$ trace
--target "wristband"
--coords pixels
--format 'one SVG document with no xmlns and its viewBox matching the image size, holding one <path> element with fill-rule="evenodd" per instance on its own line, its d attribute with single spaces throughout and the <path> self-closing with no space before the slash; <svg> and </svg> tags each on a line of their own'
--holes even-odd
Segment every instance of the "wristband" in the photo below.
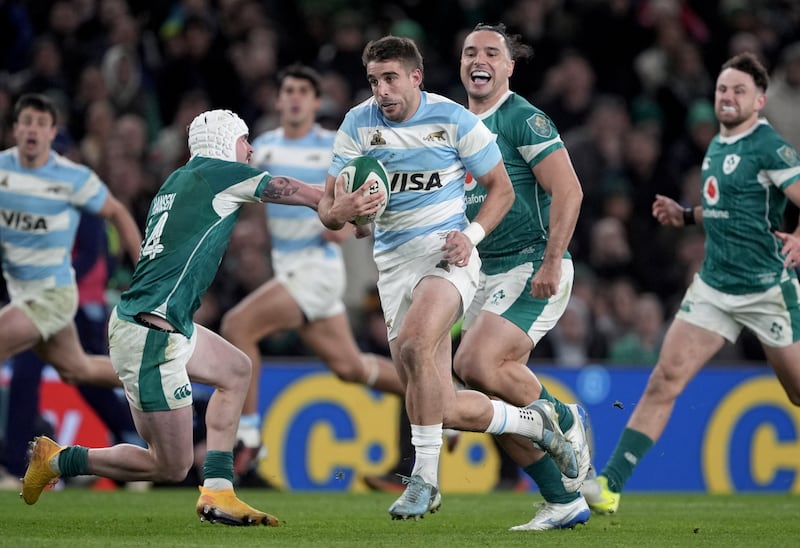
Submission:
<svg viewBox="0 0 800 548">
<path fill-rule="evenodd" d="M 486 234 L 484 229 L 478 222 L 472 222 L 461 232 L 470 240 L 474 247 L 478 245 L 484 238 Z"/>
<path fill-rule="evenodd" d="M 694 207 L 683 208 L 683 215 L 684 225 L 687 226 L 697 224 L 694 216 Z"/>
</svg>

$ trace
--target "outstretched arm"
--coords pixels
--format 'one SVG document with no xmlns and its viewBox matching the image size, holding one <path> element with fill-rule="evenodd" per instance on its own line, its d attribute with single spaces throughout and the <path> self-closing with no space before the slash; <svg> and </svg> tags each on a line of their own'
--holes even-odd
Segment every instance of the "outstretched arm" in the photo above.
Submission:
<svg viewBox="0 0 800 548">
<path fill-rule="evenodd" d="M 273 176 L 266 185 L 261 196 L 261 201 L 281 204 L 306 206 L 316 210 L 323 195 L 323 189 L 318 185 L 312 185 L 288 176 Z"/>
</svg>

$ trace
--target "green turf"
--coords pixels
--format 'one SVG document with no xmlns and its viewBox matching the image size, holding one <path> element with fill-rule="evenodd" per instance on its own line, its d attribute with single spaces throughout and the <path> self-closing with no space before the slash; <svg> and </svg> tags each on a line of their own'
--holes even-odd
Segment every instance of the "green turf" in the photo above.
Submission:
<svg viewBox="0 0 800 548">
<path fill-rule="evenodd" d="M 389 494 L 293 493 L 259 490 L 240 490 L 241 498 L 254 506 L 278 516 L 283 524 L 278 528 L 252 527 L 238 528 L 199 522 L 193 511 L 197 493 L 190 489 L 155 489 L 141 494 L 122 490 L 105 492 L 69 487 L 62 491 L 46 492 L 35 506 L 29 507 L 13 492 L 0 492 L 0 546 L 19 547 L 40 546 L 52 548 L 124 546 L 173 547 L 328 546 L 412 547 L 517 546 L 596 546 L 606 548 L 622 546 L 724 546 L 730 548 L 741 546 L 796 546 L 800 537 L 800 498 L 787 494 L 715 496 L 692 494 L 648 495 L 624 494 L 621 513 L 613 517 L 593 516 L 587 525 L 571 530 L 539 532 L 509 532 L 507 527 L 526 522 L 533 514 L 532 503 L 540 499 L 537 494 L 499 493 L 482 495 L 444 494 L 442 511 L 418 521 L 391 521 L 386 510 L 395 497 Z"/>
</svg>

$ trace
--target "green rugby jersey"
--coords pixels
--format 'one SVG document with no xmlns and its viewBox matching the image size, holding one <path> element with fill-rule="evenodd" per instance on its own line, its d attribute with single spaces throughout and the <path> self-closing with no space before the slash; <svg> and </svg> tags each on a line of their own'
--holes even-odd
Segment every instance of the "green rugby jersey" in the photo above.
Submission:
<svg viewBox="0 0 800 548">
<path fill-rule="evenodd" d="M 228 245 L 231 233 L 244 203 L 260 201 L 260 197 L 271 176 L 246 164 L 197 156 L 171 174 L 152 201 L 147 217 L 145 234 L 139 259 L 129 289 L 122 294 L 118 307 L 121 317 L 131 320 L 138 313 L 151 312 L 164 317 L 179 331 L 189 338 L 193 332 L 193 315 L 200 305 L 201 298 L 212 282 Z"/>
<path fill-rule="evenodd" d="M 787 201 L 783 190 L 800 179 L 800 159 L 795 149 L 778 134 L 767 121 L 762 119 L 749 132 L 732 137 L 715 136 L 709 146 L 702 164 L 702 209 L 703 223 L 706 234 L 705 256 L 700 275 L 705 282 L 719 291 L 732 294 L 745 294 L 763 291 L 778 283 L 786 273 L 780 251 L 783 245 L 773 232 L 780 229 Z M 795 270 L 789 270 L 788 275 L 796 278 Z"/>
<path fill-rule="evenodd" d="M 490 275 L 507 270 L 512 266 L 521 262 L 542 260 L 549 235 L 549 215 L 551 198 L 538 183 L 532 171 L 533 167 L 554 151 L 564 147 L 558 131 L 548 116 L 515 93 L 510 92 L 490 110 L 478 115 L 495 136 L 516 195 L 513 205 L 497 227 L 478 245 L 484 271 Z M 471 222 L 475 217 L 486 196 L 486 189 L 473 180 L 469 180 L 466 186 L 466 213 Z M 507 257 L 512 263 L 502 259 Z"/>
</svg>

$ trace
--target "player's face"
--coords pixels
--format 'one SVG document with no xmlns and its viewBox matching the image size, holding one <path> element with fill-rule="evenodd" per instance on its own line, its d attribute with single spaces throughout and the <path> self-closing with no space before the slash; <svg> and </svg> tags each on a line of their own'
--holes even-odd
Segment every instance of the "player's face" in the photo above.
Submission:
<svg viewBox="0 0 800 548">
<path fill-rule="evenodd" d="M 248 139 L 248 135 L 246 134 L 239 137 L 236 142 L 236 161 L 243 163 L 250 164 L 252 157 L 253 152 L 253 148 L 250 143 Z"/>
<path fill-rule="evenodd" d="M 55 122 L 49 113 L 31 108 L 24 108 L 20 113 L 18 118 L 13 127 L 13 133 L 23 165 L 31 167 L 39 167 L 45 164 L 49 156 L 51 145 L 56 136 L 57 130 Z"/>
<path fill-rule="evenodd" d="M 313 123 L 320 105 L 320 100 L 316 94 L 312 83 L 306 79 L 288 76 L 283 81 L 280 88 L 276 106 L 281 115 L 281 120 L 283 125 L 298 126 Z"/>
<path fill-rule="evenodd" d="M 485 30 L 469 33 L 463 45 L 460 66 L 460 76 L 470 100 L 485 101 L 492 103 L 509 89 L 509 78 L 513 72 L 514 62 L 510 57 L 507 45 L 503 36 L 496 32 Z"/>
<path fill-rule="evenodd" d="M 764 92 L 757 88 L 751 75 L 735 69 L 729 68 L 722 71 L 718 78 L 715 93 L 715 113 L 725 133 L 735 133 L 738 128 L 748 127 L 757 119 L 759 112 L 764 106 L 766 99 Z"/>
<path fill-rule="evenodd" d="M 422 80 L 422 73 L 418 67 L 410 71 L 399 61 L 391 60 L 378 62 L 374 61 L 368 62 L 366 67 L 368 80 L 374 97 L 385 117 L 389 120 L 395 122 L 402 122 L 408 120 L 416 113 L 421 101 L 420 88 Z"/>
</svg>

